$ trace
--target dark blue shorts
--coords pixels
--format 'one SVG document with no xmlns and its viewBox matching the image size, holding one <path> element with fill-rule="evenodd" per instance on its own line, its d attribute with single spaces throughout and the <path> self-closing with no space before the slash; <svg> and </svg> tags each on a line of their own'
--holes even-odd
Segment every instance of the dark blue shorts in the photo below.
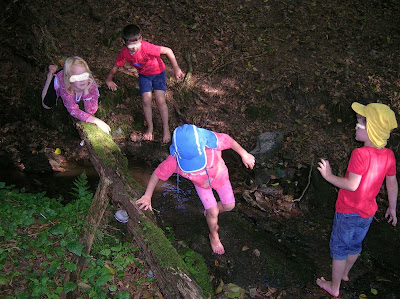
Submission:
<svg viewBox="0 0 400 299">
<path fill-rule="evenodd" d="M 369 229 L 371 223 L 374 217 L 366 218 L 362 218 L 358 213 L 352 213 L 348 214 L 335 212 L 335 214 L 330 242 L 331 257 L 336 260 L 346 260 L 348 255 L 355 255 L 360 253 L 362 249 L 362 243 Z"/>
<path fill-rule="evenodd" d="M 151 92 L 154 90 L 161 90 L 166 91 L 166 75 L 164 70 L 162 73 L 155 75 L 146 76 L 141 74 L 139 74 L 139 83 L 140 93 L 141 95 L 146 92 Z"/>
</svg>

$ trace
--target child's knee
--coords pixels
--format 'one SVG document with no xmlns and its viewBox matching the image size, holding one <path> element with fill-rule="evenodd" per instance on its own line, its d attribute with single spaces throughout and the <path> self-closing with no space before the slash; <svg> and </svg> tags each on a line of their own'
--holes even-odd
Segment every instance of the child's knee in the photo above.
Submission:
<svg viewBox="0 0 400 299">
<path fill-rule="evenodd" d="M 151 92 L 146 92 L 141 95 L 142 99 L 143 106 L 144 105 L 151 105 L 152 101 L 152 96 Z"/>
<path fill-rule="evenodd" d="M 218 217 L 219 211 L 219 209 L 217 205 L 215 205 L 215 206 L 211 208 L 206 210 L 207 212 L 207 217 L 212 217 L 210 218 Z"/>
<path fill-rule="evenodd" d="M 234 209 L 235 205 L 235 203 L 231 203 L 229 204 L 222 204 L 222 206 L 225 212 L 226 211 L 230 211 Z"/>
</svg>

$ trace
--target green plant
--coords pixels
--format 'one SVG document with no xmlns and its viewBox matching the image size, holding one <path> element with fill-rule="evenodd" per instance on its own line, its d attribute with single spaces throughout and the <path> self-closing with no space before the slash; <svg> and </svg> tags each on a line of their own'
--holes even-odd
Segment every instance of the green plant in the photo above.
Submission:
<svg viewBox="0 0 400 299">
<path fill-rule="evenodd" d="M 140 269 L 145 267 L 134 257 L 139 248 L 128 242 L 123 243 L 118 238 L 107 233 L 98 232 L 99 239 L 95 243 L 90 256 L 85 256 L 82 251 L 83 247 L 79 240 L 81 230 L 93 196 L 89 189 L 86 174 L 82 173 L 75 181 L 71 194 L 77 199 L 64 206 L 61 202 L 61 198 L 57 199 L 45 197 L 45 192 L 34 194 L 22 192 L 0 181 L 0 198 L 2 202 L 0 206 L 0 268 L 0 284 L 2 288 L 2 294 L 10 295 L 6 298 L 59 298 L 62 292 L 68 293 L 77 289 L 91 298 L 107 298 L 107 294 L 111 291 L 115 294 L 116 298 L 126 298 L 126 292 L 118 292 L 116 280 L 123 278 L 128 265 L 134 265 Z M 86 266 L 82 273 L 80 283 L 68 282 L 64 283 L 64 274 L 68 271 L 76 271 L 77 266 L 73 261 L 72 256 L 82 256 L 86 258 Z"/>
</svg>

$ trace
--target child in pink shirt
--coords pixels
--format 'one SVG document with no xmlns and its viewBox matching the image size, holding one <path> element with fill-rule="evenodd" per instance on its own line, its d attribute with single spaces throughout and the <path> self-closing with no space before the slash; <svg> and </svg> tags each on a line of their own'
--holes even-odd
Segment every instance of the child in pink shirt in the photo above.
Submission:
<svg viewBox="0 0 400 299">
<path fill-rule="evenodd" d="M 45 85 L 42 92 L 42 105 L 44 109 L 49 109 L 56 104 L 58 96 L 62 98 L 63 103 L 70 115 L 81 121 L 93 123 L 105 132 L 109 134 L 110 132 L 110 127 L 103 121 L 94 116 L 94 115 L 98 108 L 98 100 L 99 94 L 97 85 L 92 75 L 86 62 L 81 58 L 77 56 L 66 58 L 63 69 L 56 73 L 58 66 L 56 65 L 50 65 Z M 83 101 L 84 111 L 79 108 L 79 103 Z"/>
<path fill-rule="evenodd" d="M 227 167 L 221 155 L 223 150 L 231 148 L 240 155 L 245 166 L 252 169 L 255 164 L 255 158 L 245 150 L 233 139 L 229 135 L 221 133 L 217 133 L 191 125 L 186 124 L 175 129 L 169 155 L 157 168 L 152 174 L 145 193 L 141 198 L 136 201 L 140 209 L 148 210 L 152 210 L 151 199 L 154 190 L 159 179 L 166 181 L 174 172 L 192 181 L 205 209 L 205 214 L 210 233 L 209 236 L 211 246 L 214 253 L 220 254 L 224 254 L 225 250 L 219 238 L 218 229 L 218 214 L 232 210 L 235 206 L 235 201 Z M 211 189 L 216 190 L 220 198 L 218 204 Z"/>
</svg>

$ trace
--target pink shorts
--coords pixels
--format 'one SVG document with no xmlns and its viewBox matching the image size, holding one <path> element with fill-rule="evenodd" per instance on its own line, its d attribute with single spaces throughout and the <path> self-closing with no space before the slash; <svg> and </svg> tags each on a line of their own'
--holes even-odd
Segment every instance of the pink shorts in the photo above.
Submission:
<svg viewBox="0 0 400 299">
<path fill-rule="evenodd" d="M 213 193 L 212 188 L 207 188 L 209 189 L 202 188 L 195 185 L 195 188 L 201 201 L 202 201 L 205 210 L 207 210 L 217 205 L 217 202 Z M 225 205 L 235 203 L 235 200 L 231 184 L 229 180 L 224 184 L 224 185 L 217 189 L 216 190 L 219 196 L 221 203 Z"/>
</svg>

